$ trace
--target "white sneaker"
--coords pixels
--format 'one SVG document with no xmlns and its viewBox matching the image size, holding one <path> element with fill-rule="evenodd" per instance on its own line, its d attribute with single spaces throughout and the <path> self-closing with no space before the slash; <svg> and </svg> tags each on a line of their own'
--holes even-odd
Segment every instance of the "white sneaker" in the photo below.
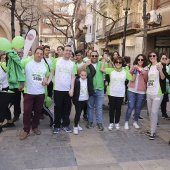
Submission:
<svg viewBox="0 0 170 170">
<path fill-rule="evenodd" d="M 139 129 L 140 128 L 138 124 L 136 123 L 138 122 L 134 122 L 133 124 L 134 128 Z"/>
<path fill-rule="evenodd" d="M 76 135 L 78 135 L 78 127 L 73 127 L 73 133 Z"/>
<path fill-rule="evenodd" d="M 112 131 L 110 130 L 113 130 L 114 124 L 112 123 L 110 123 L 108 129 L 108 130 Z"/>
<path fill-rule="evenodd" d="M 79 123 L 78 126 L 78 131 L 82 131 L 83 130 L 82 127 L 79 126 Z"/>
<path fill-rule="evenodd" d="M 115 123 L 115 127 L 118 131 L 120 128 L 119 123 L 117 123 L 116 125 Z"/>
<path fill-rule="evenodd" d="M 124 129 L 128 130 L 129 128 L 128 122 L 126 121 L 124 125 Z"/>
</svg>

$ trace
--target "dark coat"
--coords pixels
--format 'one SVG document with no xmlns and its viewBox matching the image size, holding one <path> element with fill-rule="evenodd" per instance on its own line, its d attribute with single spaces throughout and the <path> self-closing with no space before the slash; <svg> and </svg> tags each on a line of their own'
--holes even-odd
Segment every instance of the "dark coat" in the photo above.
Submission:
<svg viewBox="0 0 170 170">
<path fill-rule="evenodd" d="M 91 63 L 88 67 L 90 71 L 90 72 L 87 76 L 87 84 L 88 92 L 89 96 L 92 96 L 94 92 L 93 83 L 93 77 L 95 76 L 96 72 L 96 71 L 93 65 Z M 72 99 L 73 101 L 74 106 L 78 101 L 80 94 L 80 78 L 78 75 L 75 80 L 74 89 L 74 94 Z"/>
</svg>

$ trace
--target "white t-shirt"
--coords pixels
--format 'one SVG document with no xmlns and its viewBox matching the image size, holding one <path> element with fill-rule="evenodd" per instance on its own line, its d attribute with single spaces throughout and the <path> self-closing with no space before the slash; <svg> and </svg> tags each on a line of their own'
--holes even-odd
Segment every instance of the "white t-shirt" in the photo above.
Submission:
<svg viewBox="0 0 170 170">
<path fill-rule="evenodd" d="M 52 61 L 50 57 L 44 59 L 47 61 L 47 62 L 50 68 L 51 68 L 52 64 Z M 45 62 L 43 58 L 42 60 Z"/>
<path fill-rule="evenodd" d="M 96 71 L 97 64 L 98 63 L 92 63 L 92 64 L 94 67 Z"/>
<path fill-rule="evenodd" d="M 42 84 L 43 78 L 49 76 L 49 72 L 48 67 L 43 61 L 39 62 L 35 62 L 34 60 L 30 60 L 25 63 L 24 67 L 26 78 L 24 89 L 24 93 L 37 95 L 39 94 L 43 94 L 45 93 L 44 86 L 42 86 Z"/>
<path fill-rule="evenodd" d="M 153 66 L 151 66 L 149 71 L 148 74 L 148 78 L 147 89 L 147 93 L 151 95 L 157 95 L 160 87 L 159 77 L 160 79 L 159 72 L 157 69 L 157 66 L 155 65 Z"/>
<path fill-rule="evenodd" d="M 80 90 L 79 101 L 83 101 L 88 100 L 89 97 L 88 92 L 87 82 L 87 78 L 84 80 L 83 81 L 80 77 Z"/>
<path fill-rule="evenodd" d="M 1 66 L 0 64 L 0 83 L 2 86 L 2 88 L 7 88 L 9 86 L 8 83 L 7 77 L 7 73 L 5 72 L 4 71 Z"/>
<path fill-rule="evenodd" d="M 82 62 L 79 64 L 80 63 L 76 63 L 77 67 L 79 68 L 86 63 Z"/>
<path fill-rule="evenodd" d="M 125 91 L 125 83 L 126 77 L 126 73 L 122 68 L 122 71 L 118 72 L 114 70 L 114 71 L 111 72 L 110 77 L 110 96 L 120 97 L 124 97 Z"/>
<path fill-rule="evenodd" d="M 70 60 L 65 60 L 62 58 L 60 58 L 54 61 L 56 62 L 53 62 L 52 69 L 53 70 L 55 70 L 54 86 L 54 90 L 61 91 L 69 91 L 71 87 L 71 80 L 72 74 L 77 74 L 77 71 L 75 63 Z"/>
</svg>

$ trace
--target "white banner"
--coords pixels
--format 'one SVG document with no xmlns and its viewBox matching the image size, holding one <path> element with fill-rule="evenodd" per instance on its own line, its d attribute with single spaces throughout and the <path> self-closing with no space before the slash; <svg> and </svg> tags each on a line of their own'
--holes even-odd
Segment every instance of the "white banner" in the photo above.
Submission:
<svg viewBox="0 0 170 170">
<path fill-rule="evenodd" d="M 73 54 L 74 52 L 74 46 L 73 45 L 74 43 L 71 38 L 68 38 L 68 40 L 67 44 L 71 46 L 72 50 Z"/>
<path fill-rule="evenodd" d="M 24 57 L 27 57 L 29 51 L 36 37 L 36 31 L 33 29 L 32 29 L 28 31 L 25 39 L 24 52 Z"/>
</svg>

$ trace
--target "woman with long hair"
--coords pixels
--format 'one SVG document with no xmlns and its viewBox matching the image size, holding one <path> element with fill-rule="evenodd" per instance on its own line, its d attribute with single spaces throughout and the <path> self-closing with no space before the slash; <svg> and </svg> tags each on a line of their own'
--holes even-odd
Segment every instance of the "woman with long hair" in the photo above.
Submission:
<svg viewBox="0 0 170 170">
<path fill-rule="evenodd" d="M 163 96 L 166 91 L 166 76 L 165 78 L 166 72 L 166 66 L 161 64 L 159 59 L 159 55 L 157 51 L 153 50 L 151 51 L 150 51 L 148 55 L 148 59 L 150 64 L 148 66 L 149 71 L 148 73 L 147 92 L 147 104 L 150 117 L 150 131 L 149 131 L 144 134 L 148 135 L 150 140 L 154 140 L 155 138 L 156 129 L 157 125 L 158 119 L 159 108 L 163 99 Z"/>
<path fill-rule="evenodd" d="M 129 81 L 128 85 L 127 96 L 128 103 L 128 107 L 126 111 L 126 115 L 124 128 L 127 129 L 129 129 L 129 120 L 131 116 L 133 109 L 135 109 L 134 117 L 134 121 L 133 126 L 137 129 L 139 129 L 138 121 L 142 107 L 144 100 L 145 102 L 146 95 L 146 91 L 148 75 L 148 72 L 146 68 L 147 64 L 147 59 L 145 55 L 141 54 L 138 54 L 133 63 L 133 65 L 130 70 L 130 73 L 134 75 L 135 77 L 135 81 Z"/>
</svg>

